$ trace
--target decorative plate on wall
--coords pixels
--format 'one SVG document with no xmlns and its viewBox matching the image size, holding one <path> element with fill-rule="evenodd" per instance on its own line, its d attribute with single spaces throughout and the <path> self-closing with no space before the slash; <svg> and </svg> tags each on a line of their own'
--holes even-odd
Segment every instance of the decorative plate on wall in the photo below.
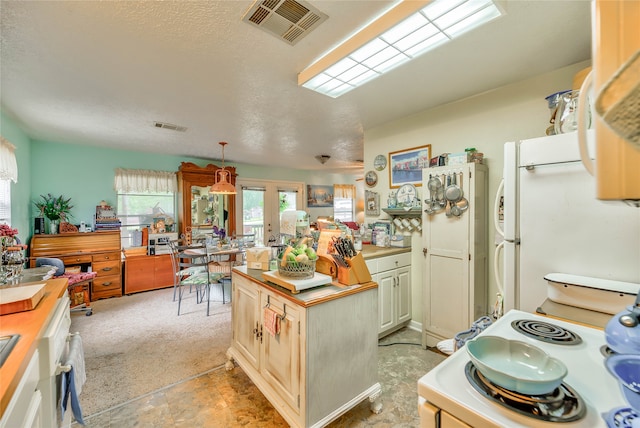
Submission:
<svg viewBox="0 0 640 428">
<path fill-rule="evenodd" d="M 412 184 L 407 183 L 401 186 L 398 191 L 396 195 L 397 200 L 397 204 L 404 207 L 409 207 L 413 206 L 417 197 L 417 192 L 416 187 Z"/>
<path fill-rule="evenodd" d="M 384 170 L 387 165 L 387 160 L 386 156 L 382 155 L 377 155 L 374 160 L 374 169 L 378 171 Z"/>
<path fill-rule="evenodd" d="M 376 185 L 378 180 L 378 177 L 375 171 L 368 171 L 365 175 L 365 183 L 370 187 L 372 187 Z"/>
</svg>

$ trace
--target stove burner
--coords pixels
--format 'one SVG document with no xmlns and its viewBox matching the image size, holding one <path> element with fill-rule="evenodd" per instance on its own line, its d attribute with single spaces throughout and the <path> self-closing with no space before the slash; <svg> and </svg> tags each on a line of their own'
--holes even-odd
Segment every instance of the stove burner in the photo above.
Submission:
<svg viewBox="0 0 640 428">
<path fill-rule="evenodd" d="M 575 333 L 559 326 L 542 321 L 521 319 L 512 322 L 511 325 L 517 331 L 527 336 L 544 342 L 565 345 L 579 345 L 582 341 L 581 337 Z"/>
<path fill-rule="evenodd" d="M 634 420 L 636 423 L 640 419 L 640 415 L 634 409 L 621 407 L 612 410 L 607 414 L 603 416 L 608 427 L 631 428 L 635 425 Z"/>
<path fill-rule="evenodd" d="M 607 357 L 617 354 L 607 345 L 602 345 L 600 348 L 600 350 L 601 354 L 605 357 Z"/>
<path fill-rule="evenodd" d="M 563 383 L 552 392 L 546 395 L 529 396 L 505 389 L 490 382 L 476 369 L 472 362 L 468 362 L 465 367 L 465 375 L 472 386 L 482 395 L 500 405 L 518 413 L 535 419 L 553 422 L 572 422 L 583 418 L 586 414 L 586 407 L 583 401 L 577 393 L 567 385 Z"/>
</svg>

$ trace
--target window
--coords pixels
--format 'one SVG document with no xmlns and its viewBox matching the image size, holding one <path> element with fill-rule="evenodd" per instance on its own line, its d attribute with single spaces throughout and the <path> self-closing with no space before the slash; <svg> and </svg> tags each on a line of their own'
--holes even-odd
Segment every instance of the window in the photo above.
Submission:
<svg viewBox="0 0 640 428">
<path fill-rule="evenodd" d="M 355 187 L 354 185 L 340 184 L 334 184 L 334 219 L 343 221 L 344 222 L 350 222 L 354 221 L 354 209 Z"/>
<path fill-rule="evenodd" d="M 349 198 L 334 198 L 334 219 L 340 220 L 343 222 L 352 222 L 354 217 L 353 211 L 353 199 Z"/>
<path fill-rule="evenodd" d="M 11 204 L 10 181 L 0 179 L 0 224 L 5 223 L 11 226 Z"/>
<path fill-rule="evenodd" d="M 0 223 L 11 224 L 11 180 L 16 184 L 18 176 L 17 163 L 15 153 L 15 146 L 5 139 L 4 137 L 0 136 Z"/>
<path fill-rule="evenodd" d="M 175 198 L 177 187 L 175 173 L 171 172 L 144 170 L 134 170 L 116 169 L 114 187 L 117 193 L 117 214 L 121 222 L 121 233 L 122 247 L 127 248 L 133 245 L 132 233 L 153 224 L 156 218 L 165 218 L 166 225 L 170 226 L 175 220 L 176 205 Z"/>
<path fill-rule="evenodd" d="M 117 215 L 121 222 L 121 239 L 123 248 L 127 248 L 133 245 L 132 237 L 132 232 L 139 230 L 151 225 L 155 218 L 168 217 L 175 219 L 175 193 L 150 193 L 117 193 Z"/>
</svg>

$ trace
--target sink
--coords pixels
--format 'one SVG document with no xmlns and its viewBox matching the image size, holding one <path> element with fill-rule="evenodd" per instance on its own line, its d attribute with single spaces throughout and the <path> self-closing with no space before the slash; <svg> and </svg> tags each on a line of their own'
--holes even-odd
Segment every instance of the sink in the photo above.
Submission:
<svg viewBox="0 0 640 428">
<path fill-rule="evenodd" d="M 10 335 L 0 336 L 0 367 L 2 366 L 15 345 L 20 337 L 19 333 L 18 334 Z"/>
</svg>

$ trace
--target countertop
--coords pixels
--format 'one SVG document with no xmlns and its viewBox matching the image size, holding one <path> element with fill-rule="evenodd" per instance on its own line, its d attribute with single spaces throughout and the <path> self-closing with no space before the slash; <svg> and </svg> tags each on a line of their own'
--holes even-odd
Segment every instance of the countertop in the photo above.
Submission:
<svg viewBox="0 0 640 428">
<path fill-rule="evenodd" d="M 0 369 L 0 416 L 3 414 L 38 345 L 38 340 L 44 333 L 54 309 L 58 299 L 67 292 L 67 279 L 51 279 L 46 282 L 44 296 L 34 310 L 0 316 L 0 335 L 20 334 L 21 336 L 5 362 Z"/>
<path fill-rule="evenodd" d="M 240 274 L 267 288 L 298 305 L 305 308 L 350 295 L 356 293 L 362 292 L 373 288 L 377 288 L 377 283 L 371 282 L 347 286 L 339 283 L 335 280 L 330 284 L 307 289 L 294 294 L 290 290 L 270 282 L 264 281 L 262 275 L 263 271 L 256 269 L 249 269 L 245 266 L 234 267 L 234 274 Z"/>
<path fill-rule="evenodd" d="M 382 257 L 398 254 L 404 253 L 411 252 L 411 247 L 399 248 L 401 247 L 380 247 L 372 245 L 363 245 L 361 253 L 365 260 Z"/>
</svg>

